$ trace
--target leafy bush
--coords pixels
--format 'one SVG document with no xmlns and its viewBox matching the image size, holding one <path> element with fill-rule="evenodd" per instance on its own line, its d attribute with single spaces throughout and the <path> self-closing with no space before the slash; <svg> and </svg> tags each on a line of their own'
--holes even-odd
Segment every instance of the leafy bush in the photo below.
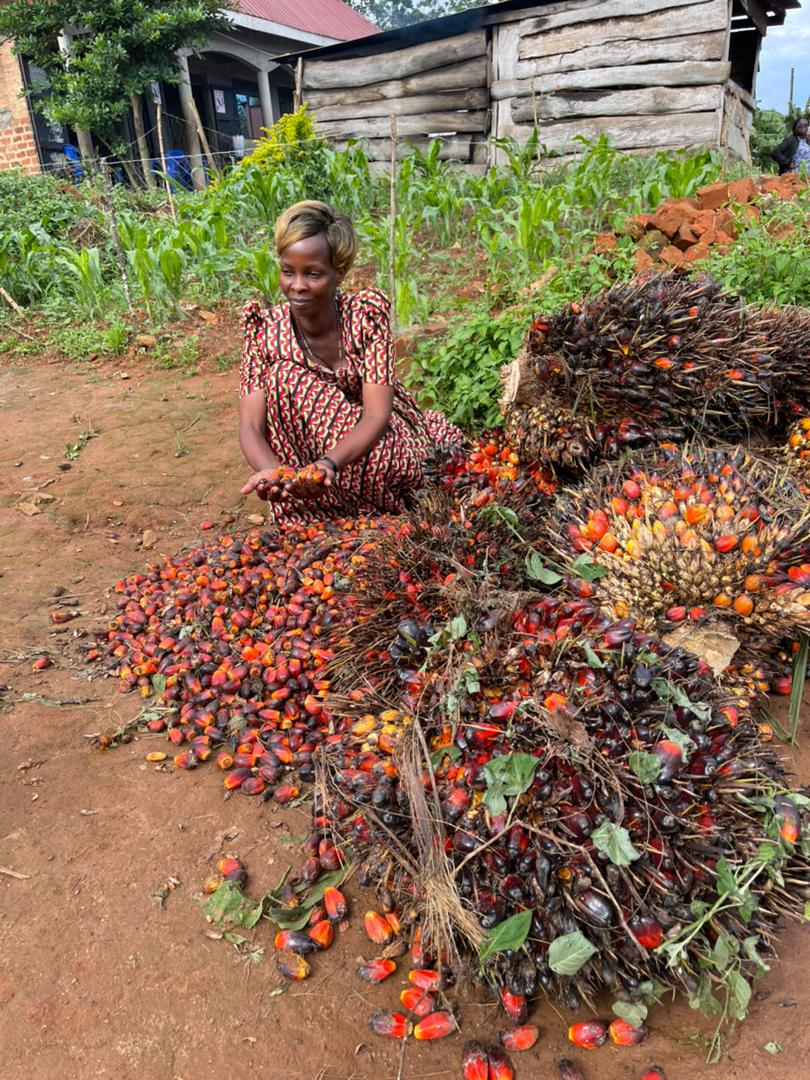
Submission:
<svg viewBox="0 0 810 1080">
<path fill-rule="evenodd" d="M 85 197 L 83 190 L 50 176 L 27 175 L 17 170 L 1 170 L 0 175 L 0 236 L 6 235 L 36 222 L 52 236 L 61 239 L 81 220 L 97 213 Z"/>
<path fill-rule="evenodd" d="M 252 153 L 241 161 L 239 168 L 249 168 L 255 166 L 263 168 L 277 166 L 283 163 L 299 161 L 305 157 L 317 140 L 314 117 L 309 111 L 307 105 L 303 104 L 294 113 L 284 114 L 271 128 L 261 128 L 263 134 Z"/>
</svg>

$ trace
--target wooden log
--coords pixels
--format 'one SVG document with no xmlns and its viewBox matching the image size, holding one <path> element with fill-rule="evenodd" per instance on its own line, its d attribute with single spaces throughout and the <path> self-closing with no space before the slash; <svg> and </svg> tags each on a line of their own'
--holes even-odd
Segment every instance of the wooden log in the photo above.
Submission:
<svg viewBox="0 0 810 1080">
<path fill-rule="evenodd" d="M 407 96 L 397 99 L 321 107 L 317 110 L 316 119 L 320 123 L 346 119 L 395 115 L 401 116 L 415 114 L 424 114 L 459 109 L 465 110 L 486 109 L 489 105 L 489 93 L 486 87 L 469 90 L 453 91 L 439 94 Z"/>
<path fill-rule="evenodd" d="M 515 21 L 519 22 L 523 33 L 532 34 L 557 27 L 592 21 L 609 16 L 618 18 L 680 7 L 692 4 L 696 0 L 581 0 L 573 5 L 570 0 L 563 0 L 563 2 L 545 5 L 540 16 L 537 6 L 506 12 L 495 11 L 483 20 L 486 25 L 504 24 Z"/>
<path fill-rule="evenodd" d="M 442 140 L 438 156 L 440 160 L 452 160 L 471 161 L 472 136 L 454 136 Z M 361 140 L 361 144 L 369 160 L 373 162 L 391 160 L 391 138 Z M 423 151 L 427 150 L 431 141 L 428 137 L 416 137 L 406 140 L 398 141 L 397 154 L 398 160 L 402 160 L 417 149 Z M 335 150 L 346 150 L 350 142 L 336 139 L 332 144 Z"/>
<path fill-rule="evenodd" d="M 370 56 L 341 60 L 304 61 L 303 89 L 315 89 L 361 86 L 394 78 L 402 78 L 449 64 L 486 54 L 486 40 L 484 32 L 479 30 L 449 38 L 444 38 L 393 51 L 385 51 Z"/>
<path fill-rule="evenodd" d="M 679 9 L 677 21 L 670 10 L 640 16 L 621 18 L 608 18 L 574 27 L 542 32 L 522 39 L 518 51 L 519 60 L 523 60 L 569 52 L 589 46 L 606 44 L 615 41 L 636 41 L 673 36 L 673 30 L 685 29 L 692 33 L 705 33 L 726 28 L 728 21 L 728 0 L 707 0 Z"/>
<path fill-rule="evenodd" d="M 487 111 L 475 111 L 473 112 L 439 112 L 414 116 L 403 116 L 398 126 L 400 136 L 425 135 L 440 132 L 450 133 L 467 132 L 485 133 L 487 128 Z M 341 139 L 356 137 L 377 138 L 386 136 L 389 129 L 388 117 L 374 117 L 372 118 L 341 120 L 318 125 L 318 132 L 322 137 Z"/>
<path fill-rule="evenodd" d="M 392 79 L 359 87 L 353 86 L 328 90 L 308 90 L 304 96 L 310 107 L 316 110 L 325 106 L 343 105 L 355 102 L 367 102 L 399 98 L 405 96 L 487 86 L 487 58 L 482 55 L 469 60 L 451 64 L 403 79 Z"/>
<path fill-rule="evenodd" d="M 620 91 L 601 90 L 583 91 L 562 91 L 552 94 L 518 98 L 512 100 L 511 116 L 514 123 L 534 123 L 535 117 L 541 120 L 614 115 L 658 115 L 674 112 L 705 112 L 719 107 L 721 91 L 716 85 L 681 87 L 657 87 Z"/>
<path fill-rule="evenodd" d="M 592 118 L 584 122 L 549 122 L 540 124 L 540 142 L 550 151 L 572 153 L 580 149 L 581 145 L 574 141 L 575 136 L 596 137 L 603 133 L 608 134 L 614 147 L 624 149 L 649 147 L 667 149 L 684 145 L 716 145 L 719 137 L 719 115 L 717 111 L 701 113 L 673 113 L 662 116 L 616 116 Z M 534 130 L 531 126 L 512 124 L 502 133 L 524 142 Z"/>
<path fill-rule="evenodd" d="M 554 92 L 558 90 L 583 90 L 610 87 L 678 86 L 723 83 L 729 76 L 731 65 L 726 61 L 686 61 L 688 62 L 660 63 L 586 69 L 541 75 L 533 79 L 511 80 L 492 83 L 492 97 L 496 100 L 517 96 Z"/>
<path fill-rule="evenodd" d="M 574 51 L 518 62 L 514 67 L 513 80 L 508 84 L 515 87 L 515 92 L 526 88 L 520 85 L 521 80 L 528 80 L 541 75 L 585 69 L 657 62 L 720 60 L 724 59 L 725 31 L 720 30 L 704 34 L 691 34 L 673 38 L 664 38 L 642 41 L 622 41 L 590 46 Z"/>
</svg>

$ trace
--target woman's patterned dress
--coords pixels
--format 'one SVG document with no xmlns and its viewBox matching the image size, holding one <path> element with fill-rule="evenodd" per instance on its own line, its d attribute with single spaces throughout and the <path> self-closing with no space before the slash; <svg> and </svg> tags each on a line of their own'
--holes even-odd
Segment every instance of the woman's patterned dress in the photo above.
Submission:
<svg viewBox="0 0 810 1080">
<path fill-rule="evenodd" d="M 434 446 L 460 444 L 465 437 L 440 412 L 423 412 L 396 376 L 387 297 L 369 288 L 354 294 L 338 294 L 337 305 L 344 365 L 335 372 L 309 359 L 295 333 L 288 303 L 265 309 L 256 300 L 248 302 L 242 310 L 243 352 L 239 396 L 262 392 L 266 399 L 268 445 L 283 464 L 298 468 L 318 460 L 345 437 L 361 418 L 363 382 L 394 387 L 393 409 L 387 430 L 366 456 L 340 470 L 328 492 L 316 502 L 306 504 L 291 500 L 269 506 L 278 523 L 401 511 L 423 481 L 422 464 Z"/>
</svg>

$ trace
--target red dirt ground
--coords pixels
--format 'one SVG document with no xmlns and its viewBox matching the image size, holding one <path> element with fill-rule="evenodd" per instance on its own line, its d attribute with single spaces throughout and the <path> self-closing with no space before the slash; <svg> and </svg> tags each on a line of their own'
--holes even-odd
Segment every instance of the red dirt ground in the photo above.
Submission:
<svg viewBox="0 0 810 1080">
<path fill-rule="evenodd" d="M 104 622 L 105 589 L 121 576 L 198 539 L 198 522 L 233 512 L 239 530 L 259 505 L 241 506 L 237 492 L 246 471 L 236 443 L 236 370 L 215 374 L 209 358 L 235 342 L 233 322 L 202 329 L 203 373 L 189 378 L 149 367 L 149 353 L 95 364 L 35 361 L 0 367 L 0 735 L 0 865 L 26 877 L 0 876 L 0 1075 L 5 1080 L 254 1080 L 435 1080 L 460 1077 L 460 1047 L 467 1037 L 491 1041 L 503 1024 L 495 1006 L 470 1000 L 459 1009 L 463 1032 L 434 1045 L 408 1042 L 401 1060 L 399 1046 L 371 1035 L 366 1022 L 374 1007 L 395 1007 L 400 976 L 369 990 L 352 972 L 358 955 L 371 956 L 357 917 L 372 901 L 349 886 L 355 912 L 349 931 L 316 963 L 313 977 L 277 996 L 270 924 L 251 932 L 266 954 L 253 964 L 211 933 L 198 907 L 199 888 L 220 849 L 241 856 L 251 873 L 250 892 L 258 898 L 298 856 L 290 840 L 307 830 L 307 809 L 279 812 L 238 796 L 228 800 L 210 768 L 194 775 L 144 764 L 145 752 L 166 746 L 161 735 L 103 753 L 90 747 L 86 736 L 136 715 L 139 701 L 118 695 L 115 682 L 83 679 L 72 637 Z M 648 1042 L 634 1049 L 574 1050 L 564 1036 L 570 1017 L 542 1003 L 532 1015 L 542 1034 L 534 1050 L 514 1057 L 517 1080 L 557 1075 L 552 1062 L 564 1054 L 578 1061 L 588 1080 L 635 1080 L 655 1061 L 671 1080 L 799 1080 L 807 1075 L 810 1035 L 801 1018 L 809 1005 L 810 934 L 793 925 L 784 932 L 780 959 L 758 985 L 749 1020 L 733 1034 L 721 1065 L 704 1066 L 703 1040 L 713 1027 L 683 1005 L 653 1008 Z M 83 616 L 61 629 L 49 621 L 55 585 L 79 599 Z M 58 470 L 65 450 L 89 425 L 100 430 L 65 473 Z M 31 518 L 18 509 L 37 490 L 54 498 Z M 170 876 L 180 881 L 161 909 L 152 896 Z M 30 660 L 46 653 L 56 666 L 35 675 Z M 810 781 L 810 754 L 793 761 L 800 779 Z M 146 527 L 158 534 L 152 553 L 139 545 Z M 780 1044 L 777 1056 L 764 1051 L 765 1043 Z"/>
</svg>

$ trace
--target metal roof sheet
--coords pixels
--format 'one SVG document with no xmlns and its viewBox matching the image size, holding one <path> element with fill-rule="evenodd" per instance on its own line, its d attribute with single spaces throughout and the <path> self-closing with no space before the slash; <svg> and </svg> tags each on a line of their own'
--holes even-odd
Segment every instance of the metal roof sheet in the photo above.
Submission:
<svg viewBox="0 0 810 1080">
<path fill-rule="evenodd" d="M 378 28 L 341 0 L 244 0 L 236 0 L 228 6 L 241 13 L 310 33 L 345 41 L 376 34 Z"/>
</svg>

